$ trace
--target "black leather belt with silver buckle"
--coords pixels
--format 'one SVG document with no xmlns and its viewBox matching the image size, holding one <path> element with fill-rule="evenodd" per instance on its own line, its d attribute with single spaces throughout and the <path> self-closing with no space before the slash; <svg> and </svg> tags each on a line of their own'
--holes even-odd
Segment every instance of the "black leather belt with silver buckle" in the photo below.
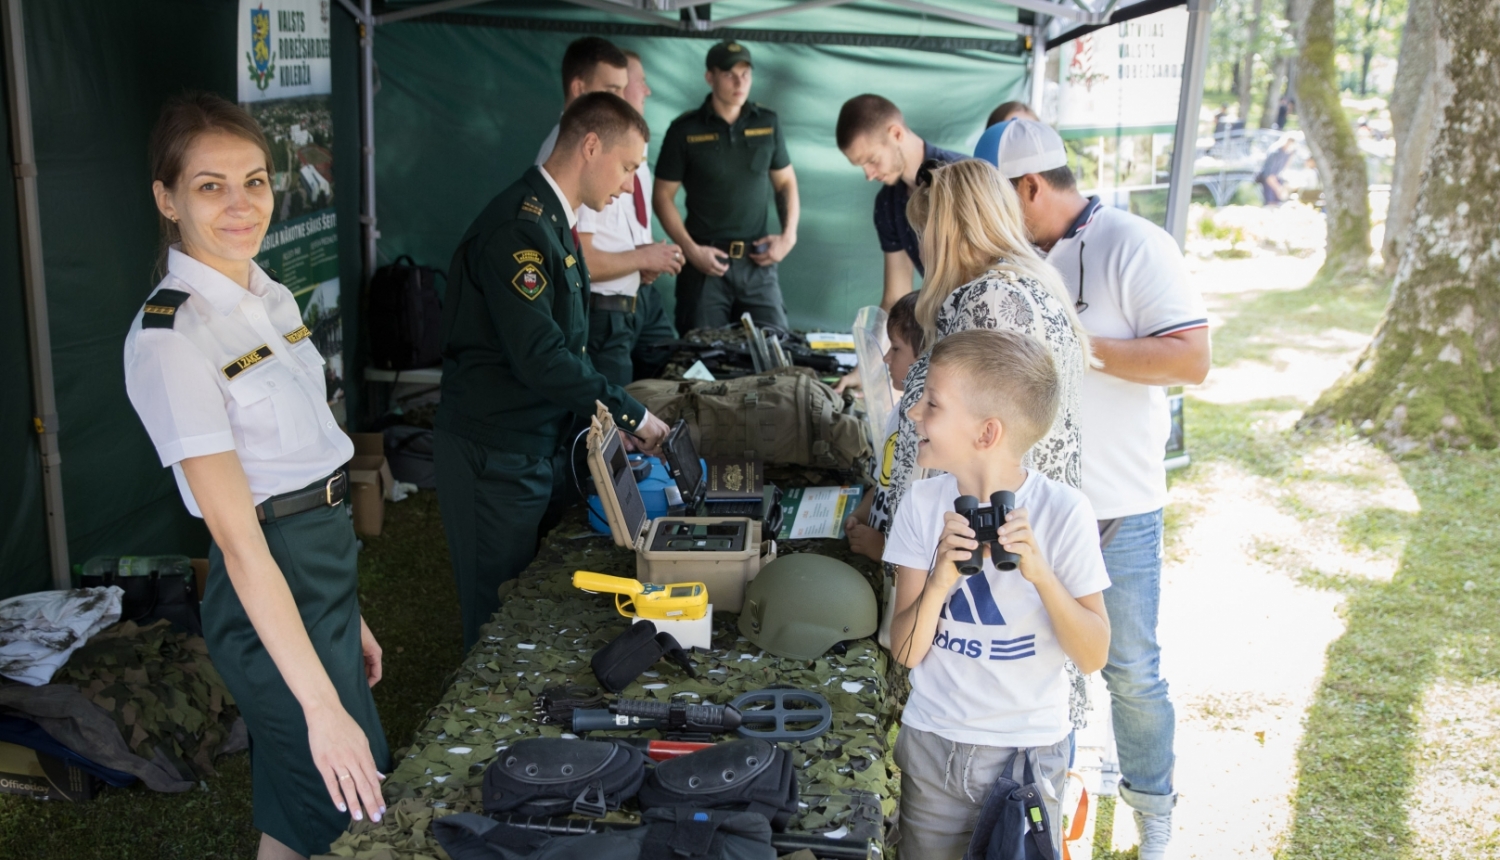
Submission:
<svg viewBox="0 0 1500 860">
<path fill-rule="evenodd" d="M 348 476 L 343 470 L 339 470 L 323 481 L 303 489 L 275 496 L 256 506 L 257 517 L 261 522 L 283 518 L 319 508 L 338 506 L 346 499 L 348 491 Z"/>
<path fill-rule="evenodd" d="M 636 306 L 636 296 L 591 294 L 591 307 L 596 310 L 627 313 L 634 313 Z"/>
</svg>

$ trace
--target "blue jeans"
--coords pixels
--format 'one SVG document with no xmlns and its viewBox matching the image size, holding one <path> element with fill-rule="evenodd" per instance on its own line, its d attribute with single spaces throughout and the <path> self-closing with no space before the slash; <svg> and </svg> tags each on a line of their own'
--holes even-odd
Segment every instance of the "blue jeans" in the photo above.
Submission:
<svg viewBox="0 0 1500 860">
<path fill-rule="evenodd" d="M 1123 518 L 1117 533 L 1102 555 L 1112 584 L 1103 594 L 1112 630 L 1108 662 L 1102 673 L 1111 697 L 1113 723 L 1121 774 L 1120 795 L 1133 809 L 1150 814 L 1168 814 L 1177 800 L 1173 786 L 1175 713 L 1168 695 L 1168 686 L 1160 673 L 1160 650 L 1156 633 L 1160 601 L 1163 512 L 1159 510 Z"/>
</svg>

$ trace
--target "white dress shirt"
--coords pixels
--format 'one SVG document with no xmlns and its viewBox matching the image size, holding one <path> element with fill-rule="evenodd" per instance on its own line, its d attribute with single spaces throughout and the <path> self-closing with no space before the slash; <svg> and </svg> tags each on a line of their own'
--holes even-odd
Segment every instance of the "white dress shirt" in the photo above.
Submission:
<svg viewBox="0 0 1500 860">
<path fill-rule="evenodd" d="M 169 251 L 168 273 L 158 287 L 186 292 L 189 297 L 174 313 L 171 328 L 142 328 L 143 312 L 137 312 L 123 349 L 127 392 L 164 466 L 172 466 L 184 504 L 193 516 L 203 516 L 180 469 L 183 459 L 231 451 L 238 454 L 256 505 L 278 494 L 298 490 L 332 473 L 353 456 L 353 443 L 338 426 L 328 406 L 323 360 L 309 334 L 292 293 L 252 263 L 249 290 L 175 247 Z"/>
</svg>

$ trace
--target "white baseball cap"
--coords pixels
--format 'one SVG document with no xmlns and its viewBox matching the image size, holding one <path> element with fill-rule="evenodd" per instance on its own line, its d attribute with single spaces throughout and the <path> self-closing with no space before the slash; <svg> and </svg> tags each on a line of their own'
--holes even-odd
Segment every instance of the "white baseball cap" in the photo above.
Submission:
<svg viewBox="0 0 1500 860">
<path fill-rule="evenodd" d="M 988 128 L 982 135 L 975 147 L 974 156 L 995 165 L 1007 178 L 1013 179 L 1029 174 L 1040 173 L 1068 165 L 1068 157 L 1062 140 L 1055 130 L 1041 122 L 1018 118 L 999 123 Z"/>
</svg>

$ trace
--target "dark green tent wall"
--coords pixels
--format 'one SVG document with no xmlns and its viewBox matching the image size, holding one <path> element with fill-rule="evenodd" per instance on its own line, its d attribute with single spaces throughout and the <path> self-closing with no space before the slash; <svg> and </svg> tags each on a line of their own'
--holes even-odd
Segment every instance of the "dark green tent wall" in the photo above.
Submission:
<svg viewBox="0 0 1500 860">
<path fill-rule="evenodd" d="M 430 23 L 419 20 L 378 27 L 375 43 L 380 87 L 376 99 L 377 208 L 382 262 L 404 253 L 446 270 L 458 239 L 485 203 L 526 169 L 562 109 L 559 63 L 566 46 L 579 33 Z M 930 142 L 964 151 L 976 139 L 990 110 L 1022 89 L 1026 69 L 1021 58 L 977 51 L 950 53 L 881 47 L 844 47 L 747 41 L 756 64 L 752 99 L 779 113 L 799 182 L 803 210 L 798 245 L 781 267 L 781 281 L 791 322 L 797 327 L 847 329 L 858 307 L 880 302 L 883 262 L 873 228 L 872 205 L 877 188 L 843 157 L 834 144 L 834 125 L 843 100 L 863 92 L 883 93 L 903 108 L 909 124 Z M 699 105 L 708 91 L 702 75 L 710 39 L 619 36 L 612 41 L 642 54 L 653 96 L 647 101 L 654 164 L 659 138 L 676 115 Z M 664 297 L 672 303 L 670 279 L 662 279 Z"/>
<path fill-rule="evenodd" d="M 184 510 L 170 471 L 162 467 L 125 393 L 122 360 L 123 341 L 131 320 L 155 284 L 158 231 L 146 155 L 148 134 L 165 99 L 190 88 L 235 96 L 237 0 L 50 0 L 25 3 L 27 49 L 58 412 L 70 560 L 76 564 L 97 555 L 177 553 L 202 557 L 209 547 L 206 528 Z M 0 597 L 51 587 L 37 446 L 31 429 L 32 399 L 13 183 L 6 182 L 0 196 L 0 366 L 9 381 L 0 411 Z M 357 78 L 352 20 L 340 9 L 334 13 L 336 161 L 342 188 L 358 189 Z M 341 277 L 345 285 L 346 344 L 357 344 L 358 193 L 339 197 Z"/>
</svg>

